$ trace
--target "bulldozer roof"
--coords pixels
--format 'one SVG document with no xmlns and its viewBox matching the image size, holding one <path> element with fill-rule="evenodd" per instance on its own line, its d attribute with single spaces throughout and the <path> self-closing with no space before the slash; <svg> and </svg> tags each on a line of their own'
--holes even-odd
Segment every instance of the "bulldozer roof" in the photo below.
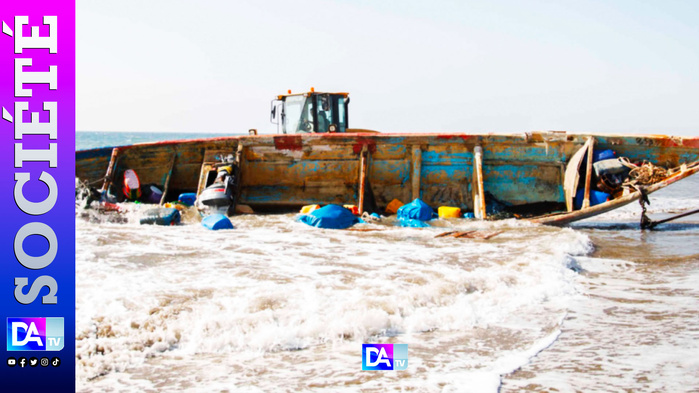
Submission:
<svg viewBox="0 0 699 393">
<path fill-rule="evenodd" d="M 290 89 L 288 93 L 289 94 L 285 94 L 279 95 L 276 97 L 281 100 L 281 99 L 285 97 L 296 96 L 300 96 L 321 95 L 327 94 L 336 95 L 341 95 L 344 97 L 348 97 L 349 93 L 347 92 L 316 92 L 312 87 L 311 90 L 307 92 L 295 93 L 292 94 Z"/>
</svg>

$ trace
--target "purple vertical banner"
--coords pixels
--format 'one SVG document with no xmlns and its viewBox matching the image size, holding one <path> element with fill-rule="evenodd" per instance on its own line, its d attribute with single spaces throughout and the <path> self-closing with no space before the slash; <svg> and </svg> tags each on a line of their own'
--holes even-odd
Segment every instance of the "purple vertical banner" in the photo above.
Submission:
<svg viewBox="0 0 699 393">
<path fill-rule="evenodd" d="M 0 346 L 0 392 L 75 392 L 75 217 L 74 196 L 75 154 L 75 0 L 4 0 L 0 9 L 1 32 L 0 37 L 0 105 L 2 112 L 0 123 L 0 231 L 0 323 L 4 324 L 4 339 Z"/>
</svg>

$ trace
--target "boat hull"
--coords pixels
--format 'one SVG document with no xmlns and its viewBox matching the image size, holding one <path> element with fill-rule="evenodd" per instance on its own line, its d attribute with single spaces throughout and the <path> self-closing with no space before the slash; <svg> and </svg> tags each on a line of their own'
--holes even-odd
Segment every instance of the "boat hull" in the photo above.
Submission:
<svg viewBox="0 0 699 393">
<path fill-rule="evenodd" d="M 366 181 L 365 187 L 372 197 L 370 202 L 382 209 L 395 198 L 405 203 L 418 197 L 432 206 L 454 206 L 470 212 L 474 206 L 474 148 L 481 145 L 483 152 L 482 169 L 483 187 L 492 201 L 511 206 L 543 206 L 543 213 L 549 213 L 565 207 L 566 195 L 563 185 L 568 161 L 589 140 L 589 135 L 570 134 L 563 132 L 535 132 L 516 135 L 438 134 L 337 134 L 241 136 L 132 145 L 113 148 L 92 149 L 76 152 L 76 176 L 101 187 L 112 159 L 114 167 L 109 176 L 118 185 L 121 173 L 128 169 L 136 170 L 143 184 L 153 184 L 168 189 L 166 199 L 173 200 L 182 192 L 196 192 L 202 189 L 203 175 L 217 160 L 217 156 L 234 154 L 240 149 L 241 186 L 238 202 L 257 209 L 294 208 L 309 204 L 358 204 L 361 189 L 360 180 L 364 169 Z M 699 161 L 699 138 L 681 138 L 661 136 L 633 136 L 595 135 L 595 149 L 612 149 L 619 155 L 634 161 L 646 160 L 668 168 Z"/>
</svg>

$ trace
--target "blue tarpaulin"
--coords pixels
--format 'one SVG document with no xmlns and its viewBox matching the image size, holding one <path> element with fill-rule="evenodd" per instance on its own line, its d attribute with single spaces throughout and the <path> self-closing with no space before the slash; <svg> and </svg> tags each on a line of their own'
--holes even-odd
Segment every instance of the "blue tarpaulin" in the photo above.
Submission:
<svg viewBox="0 0 699 393">
<path fill-rule="evenodd" d="M 345 229 L 361 221 L 360 219 L 353 215 L 350 210 L 338 205 L 328 205 L 326 206 L 315 210 L 309 214 L 299 217 L 298 220 L 308 225 L 320 228 L 335 229 Z"/>
<path fill-rule="evenodd" d="M 429 225 L 423 222 L 432 219 L 435 215 L 434 209 L 418 198 L 409 203 L 402 206 L 398 209 L 397 214 L 398 219 L 402 226 L 407 227 L 425 227 Z"/>
<path fill-rule="evenodd" d="M 432 219 L 435 213 L 433 209 L 420 199 L 416 199 L 411 202 L 402 206 L 398 209 L 397 214 L 399 219 L 405 218 L 406 219 L 415 219 L 423 221 L 427 221 Z"/>
<path fill-rule="evenodd" d="M 399 220 L 400 226 L 405 227 L 430 227 L 428 226 L 430 225 L 423 221 L 415 219 L 399 218 Z"/>
</svg>

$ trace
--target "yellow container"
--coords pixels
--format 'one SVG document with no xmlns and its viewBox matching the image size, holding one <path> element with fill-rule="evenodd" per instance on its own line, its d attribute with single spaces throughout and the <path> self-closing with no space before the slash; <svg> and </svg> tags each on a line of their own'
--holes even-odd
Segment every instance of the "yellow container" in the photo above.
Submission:
<svg viewBox="0 0 699 393">
<path fill-rule="evenodd" d="M 387 214 L 396 214 L 399 208 L 404 205 L 400 200 L 396 199 L 393 199 L 388 205 L 385 210 Z"/>
<path fill-rule="evenodd" d="M 460 218 L 461 216 L 461 209 L 456 207 L 455 207 L 442 206 L 438 208 L 438 214 L 440 218 Z"/>
<path fill-rule="evenodd" d="M 317 205 L 307 205 L 302 207 L 301 212 L 302 214 L 306 214 L 310 213 L 315 210 L 320 208 L 322 206 L 315 204 Z"/>
</svg>

